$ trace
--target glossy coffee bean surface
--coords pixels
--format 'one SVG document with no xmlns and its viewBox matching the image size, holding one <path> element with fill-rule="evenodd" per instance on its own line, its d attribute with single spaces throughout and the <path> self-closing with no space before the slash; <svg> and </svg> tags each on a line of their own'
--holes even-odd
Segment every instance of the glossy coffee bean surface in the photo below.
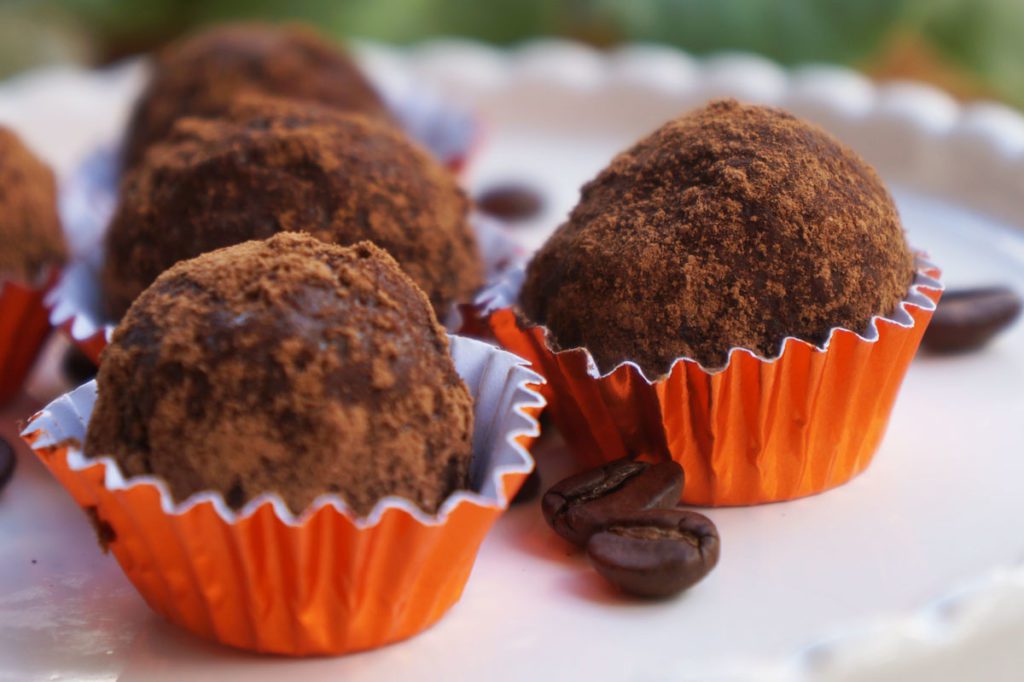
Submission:
<svg viewBox="0 0 1024 682">
<path fill-rule="evenodd" d="M 965 352 L 981 348 L 1014 322 L 1022 311 L 1022 298 L 1008 287 L 997 286 L 970 289 L 947 290 L 942 297 L 922 340 L 922 345 L 932 352 L 945 353 Z"/>
<path fill-rule="evenodd" d="M 623 592 L 641 597 L 660 598 L 674 595 L 692 586 L 704 578 L 717 564 L 720 552 L 720 541 L 716 526 L 705 516 L 696 512 L 677 509 L 656 509 L 633 513 L 614 520 L 602 530 L 593 534 L 586 546 L 588 556 L 597 572 Z"/>
<path fill-rule="evenodd" d="M 542 511 L 549 525 L 563 538 L 576 545 L 584 546 L 592 534 L 601 529 L 613 518 L 643 510 L 674 507 L 679 501 L 684 484 L 683 469 L 674 461 L 651 463 L 626 458 L 564 479 L 546 492 L 542 500 Z"/>
</svg>

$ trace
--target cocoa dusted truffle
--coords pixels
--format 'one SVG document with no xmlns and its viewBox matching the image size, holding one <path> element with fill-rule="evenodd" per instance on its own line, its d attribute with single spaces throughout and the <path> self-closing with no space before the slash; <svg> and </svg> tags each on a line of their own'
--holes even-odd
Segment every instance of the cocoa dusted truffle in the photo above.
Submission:
<svg viewBox="0 0 1024 682">
<path fill-rule="evenodd" d="M 0 246 L 0 276 L 13 278 L 32 284 L 49 265 L 60 265 L 67 259 L 67 249 L 57 211 L 55 178 L 50 168 L 29 151 L 17 135 L 9 129 L 0 126 Z"/>
<path fill-rule="evenodd" d="M 468 485 L 473 425 L 472 397 L 454 369 L 446 339 L 425 296 L 384 251 L 365 241 L 349 248 L 326 244 L 307 235 L 288 233 L 207 253 L 169 269 L 134 303 L 104 352 L 98 379 L 98 396 L 84 446 L 88 456 L 113 456 L 127 476 L 150 474 L 163 478 L 177 501 L 201 490 L 219 490 L 233 509 L 264 492 L 277 492 L 293 512 L 300 513 L 321 493 L 339 493 L 357 513 L 365 516 L 379 499 L 393 494 L 410 500 L 433 513 L 449 494 Z"/>
<path fill-rule="evenodd" d="M 325 241 L 345 245 L 368 239 L 388 251 L 427 294 L 440 317 L 447 313 L 452 302 L 468 299 L 482 282 L 482 268 L 474 235 L 467 220 L 469 202 L 448 170 L 386 122 L 287 100 L 251 97 L 241 99 L 220 119 L 181 118 L 167 140 L 151 148 L 142 163 L 126 175 L 121 184 L 121 200 L 106 237 L 106 260 L 102 277 L 110 315 L 118 318 L 141 291 L 172 264 L 217 248 L 286 231 L 305 231 Z"/>
<path fill-rule="evenodd" d="M 524 314 L 533 322 L 546 325 L 560 348 L 586 347 L 604 372 L 627 359 L 638 363 L 652 379 L 667 372 L 675 358 L 690 357 L 709 369 L 724 366 L 731 347 L 747 348 L 767 358 L 776 355 L 787 335 L 821 344 L 834 326 L 862 332 L 873 315 L 890 313 L 907 294 L 916 270 L 892 198 L 871 166 L 822 130 L 780 110 L 721 100 L 669 122 L 622 154 L 582 189 L 581 201 L 530 263 L 520 301 Z"/>
<path fill-rule="evenodd" d="M 223 113 L 238 94 L 249 91 L 317 103 L 342 110 L 363 112 L 373 116 L 389 117 L 383 102 L 348 55 L 310 29 L 297 25 L 278 26 L 255 23 L 217 25 L 167 46 L 157 57 L 151 79 L 136 103 L 128 128 L 123 155 L 125 167 L 139 163 L 147 147 L 168 135 L 175 120 L 184 116 L 214 116 Z"/>
</svg>

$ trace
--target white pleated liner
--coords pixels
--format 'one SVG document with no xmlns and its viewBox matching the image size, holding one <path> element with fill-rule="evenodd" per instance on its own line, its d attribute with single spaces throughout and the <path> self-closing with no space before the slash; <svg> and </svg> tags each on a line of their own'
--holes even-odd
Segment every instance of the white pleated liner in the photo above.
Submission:
<svg viewBox="0 0 1024 682">
<path fill-rule="evenodd" d="M 300 515 L 293 514 L 277 493 L 262 494 L 249 501 L 241 510 L 235 511 L 226 504 L 221 493 L 210 491 L 199 492 L 180 502 L 174 500 L 164 481 L 158 477 L 149 475 L 126 478 L 112 457 L 87 458 L 82 449 L 97 394 L 96 381 L 91 381 L 51 402 L 28 423 L 21 435 L 38 434 L 34 449 L 68 444 L 67 462 L 72 471 L 81 471 L 102 462 L 106 465 L 104 485 L 111 491 L 152 485 L 158 489 L 163 510 L 170 515 L 178 515 L 203 502 L 209 502 L 228 524 L 247 517 L 268 502 L 283 523 L 300 526 L 320 508 L 330 505 L 352 519 L 357 528 L 367 528 L 376 525 L 388 509 L 402 509 L 423 525 L 443 525 L 451 511 L 463 502 L 502 509 L 507 508 L 509 501 L 504 494 L 502 476 L 508 473 L 528 474 L 534 467 L 532 456 L 517 440 L 521 436 L 536 437 L 540 432 L 539 423 L 528 411 L 545 405 L 545 399 L 530 386 L 543 383 L 543 379 L 527 367 L 521 358 L 481 341 L 450 335 L 451 353 L 456 369 L 474 398 L 473 456 L 470 473 L 470 490 L 457 491 L 448 497 L 435 514 L 429 514 L 407 499 L 392 496 L 381 499 L 367 516 L 358 518 L 339 494 L 322 494 Z"/>
</svg>

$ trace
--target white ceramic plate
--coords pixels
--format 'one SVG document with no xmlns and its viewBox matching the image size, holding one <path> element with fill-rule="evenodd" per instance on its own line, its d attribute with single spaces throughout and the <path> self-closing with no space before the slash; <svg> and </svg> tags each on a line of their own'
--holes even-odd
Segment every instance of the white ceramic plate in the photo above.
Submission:
<svg viewBox="0 0 1024 682">
<path fill-rule="evenodd" d="M 256 657 L 196 640 L 161 622 L 131 590 L 112 558 L 101 556 L 82 514 L 37 464 L 23 456 L 17 476 L 0 501 L 0 679 L 247 680 L 541 679 L 646 680 L 674 679 L 1020 679 L 1024 661 L 1018 645 L 1024 630 L 1024 494 L 1024 324 L 1019 324 L 982 353 L 954 358 L 918 357 L 910 371 L 882 448 L 869 472 L 840 489 L 817 497 L 769 506 L 709 511 L 724 537 L 721 564 L 705 582 L 677 600 L 656 604 L 622 600 L 545 527 L 536 505 L 513 509 L 487 539 L 463 599 L 434 629 L 406 643 L 346 658 L 297 661 Z M 509 54 L 469 43 L 443 42 L 404 52 L 367 44 L 360 51 L 375 78 L 422 78 L 479 110 L 487 128 L 484 144 L 466 177 L 471 189 L 508 179 L 534 182 L 548 197 L 545 214 L 517 230 L 520 242 L 535 248 L 574 204 L 578 187 L 620 149 L 671 116 L 718 94 L 777 104 L 823 124 L 870 159 L 892 185 L 912 242 L 943 267 L 948 286 L 1005 282 L 1024 292 L 1024 118 L 994 103 L 961 107 L 940 92 L 914 83 L 878 87 L 848 71 L 826 67 L 787 72 L 758 58 L 731 55 L 700 62 L 667 48 L 636 47 L 605 56 L 569 43 L 539 43 Z M 138 79 L 131 69 L 113 73 L 44 72 L 5 86 L 0 93 L 0 119 L 12 123 L 64 173 L 95 145 L 115 136 Z M 539 455 L 548 484 L 567 468 L 557 441 L 548 439 Z"/>
</svg>

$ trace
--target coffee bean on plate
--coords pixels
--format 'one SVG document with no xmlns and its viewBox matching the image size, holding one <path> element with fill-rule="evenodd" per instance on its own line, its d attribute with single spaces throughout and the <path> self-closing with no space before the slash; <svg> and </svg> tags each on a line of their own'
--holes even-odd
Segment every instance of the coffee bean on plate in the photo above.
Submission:
<svg viewBox="0 0 1024 682">
<path fill-rule="evenodd" d="M 16 455 L 12 446 L 4 439 L 0 437 L 0 491 L 4 488 L 11 478 L 13 474 L 16 462 Z"/>
<path fill-rule="evenodd" d="M 542 512 L 547 522 L 560 536 L 576 545 L 584 546 L 593 533 L 603 528 L 611 519 L 636 511 L 673 507 L 678 503 L 684 484 L 683 469 L 674 460 L 652 463 L 624 458 L 567 478 L 550 488 L 542 499 Z"/>
<path fill-rule="evenodd" d="M 539 470 L 535 467 L 533 471 L 527 476 L 516 495 L 511 501 L 511 505 L 519 505 L 533 500 L 539 495 L 541 488 L 541 479 L 539 474 Z"/>
<path fill-rule="evenodd" d="M 678 509 L 655 509 L 628 514 L 614 520 L 602 530 L 592 535 L 586 546 L 587 553 L 596 571 L 624 593 L 644 597 L 668 597 L 689 588 L 705 577 L 717 564 L 720 551 L 720 541 L 716 527 L 710 519 L 700 513 Z"/>
<path fill-rule="evenodd" d="M 1010 326 L 1021 313 L 1023 299 L 1008 287 L 994 286 L 990 287 L 953 290 L 947 290 L 943 295 L 922 340 L 922 345 L 929 350 L 942 353 L 964 352 L 977 349 L 983 346 L 1002 330 Z"/>
<path fill-rule="evenodd" d="M 528 219 L 537 215 L 543 207 L 543 201 L 540 195 L 533 189 L 523 184 L 515 183 L 508 183 L 493 186 L 485 190 L 478 196 L 476 204 L 480 210 L 496 218 L 507 221 L 515 221 Z"/>
</svg>

